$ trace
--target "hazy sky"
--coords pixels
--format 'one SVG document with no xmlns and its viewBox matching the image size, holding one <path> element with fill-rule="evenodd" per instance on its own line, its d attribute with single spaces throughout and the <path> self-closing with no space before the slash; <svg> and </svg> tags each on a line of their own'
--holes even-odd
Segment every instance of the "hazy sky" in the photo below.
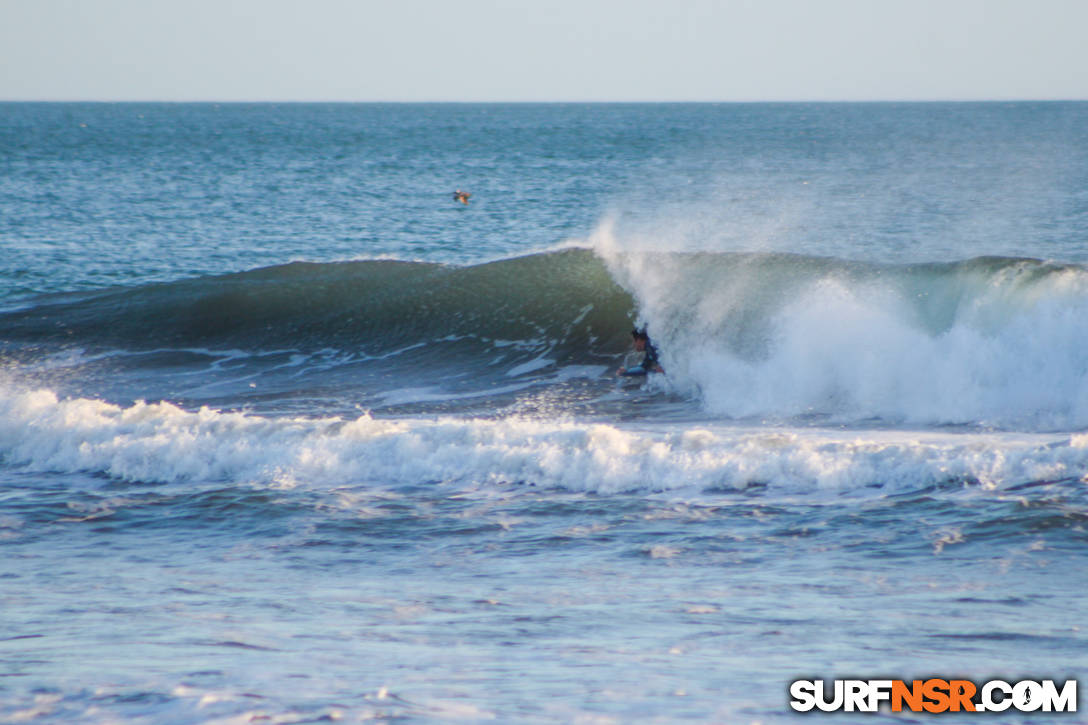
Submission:
<svg viewBox="0 0 1088 725">
<path fill-rule="evenodd" d="M 0 0 L 0 100 L 437 100 L 442 101 L 627 100 L 1088 99 L 1088 0 L 542 0 L 538 2 L 487 0 Z"/>
</svg>

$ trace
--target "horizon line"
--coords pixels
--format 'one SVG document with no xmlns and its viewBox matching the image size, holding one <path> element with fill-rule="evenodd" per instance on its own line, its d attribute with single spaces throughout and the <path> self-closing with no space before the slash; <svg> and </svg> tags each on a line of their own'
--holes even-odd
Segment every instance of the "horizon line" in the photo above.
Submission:
<svg viewBox="0 0 1088 725">
<path fill-rule="evenodd" d="M 560 99 L 544 100 L 504 100 L 396 99 L 369 99 L 365 100 L 276 98 L 250 99 L 194 98 L 180 99 L 120 98 L 0 98 L 0 103 L 63 103 L 138 104 L 264 104 L 425 105 L 712 105 L 799 104 L 830 104 L 963 103 L 1066 103 L 1087 102 L 1088 98 L 1062 97 L 926 98 L 912 98 L 833 99 L 815 98 L 782 99 L 678 100 L 617 100 Z"/>
</svg>

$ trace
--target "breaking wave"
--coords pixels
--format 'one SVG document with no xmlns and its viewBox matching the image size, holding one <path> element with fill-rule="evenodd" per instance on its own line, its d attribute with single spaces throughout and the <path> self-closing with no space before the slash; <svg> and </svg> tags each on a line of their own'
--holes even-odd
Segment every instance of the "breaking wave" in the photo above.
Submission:
<svg viewBox="0 0 1088 725">
<path fill-rule="evenodd" d="M 318 418 L 273 418 L 205 409 L 189 412 L 168 403 L 140 403 L 125 407 L 87 398 L 61 399 L 50 390 L 16 391 L 0 387 L 0 453 L 7 464 L 34 471 L 90 472 L 116 479 L 155 483 L 205 481 L 276 486 L 316 485 L 326 488 L 356 484 L 392 487 L 430 483 L 472 488 L 481 484 L 531 485 L 597 493 L 670 491 L 721 492 L 758 486 L 799 493 L 857 491 L 875 486 L 883 491 L 910 491 L 951 483 L 997 488 L 1078 478 L 1088 471 L 1088 435 L 1063 436 L 971 434 L 940 435 L 877 430 L 863 435 L 812 431 L 798 433 L 708 425 L 677 429 L 632 428 L 606 424 L 514 419 L 487 420 L 446 417 L 432 419 Z"/>
<path fill-rule="evenodd" d="M 383 373 L 391 387 L 408 386 L 426 370 L 463 380 L 487 379 L 487 367 L 502 357 L 501 378 L 552 375 L 558 366 L 611 365 L 626 350 L 631 322 L 648 324 L 669 373 L 667 387 L 699 404 L 709 415 L 736 419 L 866 421 L 895 425 L 967 425 L 1032 430 L 1069 430 L 1088 426 L 1088 269 L 1034 259 L 985 257 L 950 263 L 887 265 L 788 254 L 621 252 L 604 230 L 593 241 L 594 249 L 566 249 L 470 266 L 379 260 L 323 264 L 295 263 L 237 274 L 120 289 L 39 298 L 0 315 L 0 339 L 9 362 L 41 357 L 43 350 L 158 350 L 162 349 L 344 351 L 365 362 L 410 348 L 412 358 Z"/>
</svg>

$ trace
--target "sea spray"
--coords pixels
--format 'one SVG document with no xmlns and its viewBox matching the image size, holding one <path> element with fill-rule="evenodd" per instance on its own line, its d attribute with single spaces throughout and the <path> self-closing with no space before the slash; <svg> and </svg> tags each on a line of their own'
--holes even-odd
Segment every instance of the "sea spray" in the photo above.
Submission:
<svg viewBox="0 0 1088 725">
<path fill-rule="evenodd" d="M 943 264 L 885 265 L 789 254 L 627 251 L 606 223 L 593 236 L 595 248 L 620 284 L 636 298 L 640 315 L 661 349 L 674 386 L 699 397 L 708 411 L 717 415 L 784 419 L 815 415 L 835 422 L 877 419 L 892 424 L 958 424 L 1053 429 L 1088 426 L 1088 269 L 1028 259 L 983 258 Z"/>
</svg>

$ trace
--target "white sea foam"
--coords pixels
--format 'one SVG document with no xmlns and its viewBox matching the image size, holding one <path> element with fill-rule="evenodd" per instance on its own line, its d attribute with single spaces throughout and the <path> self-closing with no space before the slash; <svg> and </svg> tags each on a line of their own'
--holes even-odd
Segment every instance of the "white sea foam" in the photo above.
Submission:
<svg viewBox="0 0 1088 725">
<path fill-rule="evenodd" d="M 1088 426 L 1088 273 L 1079 268 L 1041 268 L 1038 263 L 999 262 L 938 271 L 868 268 L 861 273 L 846 263 L 808 258 L 739 257 L 700 263 L 682 255 L 647 251 L 644 239 L 628 245 L 605 222 L 594 235 L 595 248 L 619 283 L 635 295 L 641 316 L 658 344 L 673 385 L 696 393 L 710 413 L 735 417 L 759 416 L 780 419 L 815 413 L 841 422 L 877 418 L 891 424 L 980 424 L 1022 430 L 1074 430 Z"/>
<path fill-rule="evenodd" d="M 0 388 L 0 452 L 7 463 L 43 471 L 94 471 L 119 479 L 154 482 L 202 480 L 279 485 L 340 485 L 362 483 L 385 486 L 437 481 L 470 486 L 491 483 L 528 484 L 595 492 L 693 490 L 740 488 L 755 483 L 791 492 L 850 491 L 878 484 L 886 490 L 911 489 L 960 479 L 998 487 L 1030 481 L 1078 478 L 1088 472 L 1088 436 L 1069 436 L 913 433 L 901 431 L 848 432 L 796 431 L 719 427 L 646 429 L 604 424 L 513 419 L 377 419 L 365 414 L 353 420 L 264 417 L 211 410 L 186 411 L 168 403 L 138 403 L 127 408 L 87 398 L 60 399 L 50 390 L 23 391 Z"/>
</svg>

